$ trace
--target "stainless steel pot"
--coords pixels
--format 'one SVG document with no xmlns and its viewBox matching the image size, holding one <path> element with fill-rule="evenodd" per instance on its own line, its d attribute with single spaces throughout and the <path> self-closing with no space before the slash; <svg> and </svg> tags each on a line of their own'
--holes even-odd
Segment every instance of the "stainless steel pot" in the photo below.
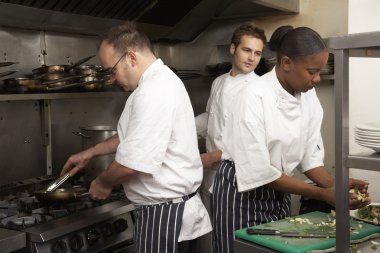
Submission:
<svg viewBox="0 0 380 253">
<path fill-rule="evenodd" d="M 84 150 L 89 148 L 104 140 L 105 140 L 113 136 L 117 133 L 116 128 L 111 126 L 89 126 L 85 127 L 81 127 L 81 132 L 72 132 L 76 135 L 82 137 L 82 149 Z M 84 180 L 86 184 L 90 183 L 94 179 L 113 162 L 115 158 L 115 154 L 106 155 L 100 156 L 93 158 L 87 166 L 84 171 Z"/>
</svg>

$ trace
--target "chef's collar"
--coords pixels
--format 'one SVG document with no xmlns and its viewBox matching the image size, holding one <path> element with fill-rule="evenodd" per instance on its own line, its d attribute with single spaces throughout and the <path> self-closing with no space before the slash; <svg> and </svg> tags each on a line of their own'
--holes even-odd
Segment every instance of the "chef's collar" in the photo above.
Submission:
<svg viewBox="0 0 380 253">
<path fill-rule="evenodd" d="M 155 74 L 157 70 L 158 70 L 164 65 L 161 59 L 159 58 L 158 58 L 145 70 L 140 79 L 138 83 L 138 86 L 139 88 L 144 81 L 144 79 L 148 79 Z"/>
<path fill-rule="evenodd" d="M 294 96 L 284 89 L 277 77 L 275 67 L 276 69 L 276 66 L 272 69 L 271 74 L 272 80 L 274 80 L 273 83 L 274 90 L 275 92 L 280 98 L 288 100 L 288 101 L 299 102 L 301 98 L 301 94 L 300 92 L 296 92 Z"/>
<path fill-rule="evenodd" d="M 231 74 L 232 68 L 228 73 L 227 79 L 228 78 L 234 80 L 241 80 L 253 78 L 258 76 L 257 75 L 254 71 L 252 71 L 248 73 L 241 73 L 235 76 L 232 76 Z"/>
</svg>

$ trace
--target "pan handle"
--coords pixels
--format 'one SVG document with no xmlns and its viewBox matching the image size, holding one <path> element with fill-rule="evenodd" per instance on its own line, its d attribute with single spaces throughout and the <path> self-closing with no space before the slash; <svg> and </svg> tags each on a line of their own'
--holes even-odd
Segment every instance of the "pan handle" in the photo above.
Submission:
<svg viewBox="0 0 380 253">
<path fill-rule="evenodd" d="M 90 193 L 88 192 L 84 192 L 86 193 L 79 194 L 78 193 L 77 198 L 81 198 L 85 197 L 90 196 Z"/>
<path fill-rule="evenodd" d="M 92 58 L 96 56 L 97 55 L 93 55 L 89 56 L 78 61 L 74 63 L 70 66 L 68 67 L 66 71 L 68 71 L 86 62 Z"/>
<path fill-rule="evenodd" d="M 89 139 L 92 137 L 87 135 L 86 135 L 81 132 L 77 132 L 73 131 L 72 133 L 75 135 L 85 138 Z"/>
</svg>

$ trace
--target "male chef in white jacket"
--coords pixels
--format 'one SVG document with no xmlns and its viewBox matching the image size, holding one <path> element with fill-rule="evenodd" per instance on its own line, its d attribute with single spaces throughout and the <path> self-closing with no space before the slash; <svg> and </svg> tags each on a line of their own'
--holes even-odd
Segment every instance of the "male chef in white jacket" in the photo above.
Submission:
<svg viewBox="0 0 380 253">
<path fill-rule="evenodd" d="M 136 29 L 135 23 L 128 22 L 111 30 L 102 41 L 99 50 L 99 56 L 104 68 L 109 69 L 113 79 L 116 79 L 125 90 L 133 91 L 128 98 L 125 107 L 119 120 L 116 135 L 90 148 L 70 157 L 64 166 L 62 173 L 70 172 L 71 176 L 81 169 L 95 156 L 116 152 L 115 161 L 92 182 L 89 192 L 93 199 L 106 199 L 115 185 L 123 184 L 126 195 L 135 205 L 134 239 L 136 252 L 178 252 L 179 246 L 178 242 L 195 239 L 211 231 L 211 225 L 208 214 L 197 192 L 202 180 L 203 170 L 197 144 L 193 110 L 186 90 L 182 82 L 161 60 L 156 58 L 152 51 L 149 39 Z"/>
<path fill-rule="evenodd" d="M 232 63 L 232 67 L 230 71 L 216 78 L 213 83 L 205 112 L 195 117 L 198 136 L 206 139 L 206 153 L 201 154 L 202 162 L 205 170 L 203 182 L 200 190 L 204 204 L 211 214 L 210 199 L 210 195 L 216 171 L 216 167 L 221 160 L 222 140 L 222 134 L 225 122 L 229 120 L 227 117 L 227 112 L 231 106 L 230 102 L 234 100 L 234 97 L 238 96 L 243 87 L 252 83 L 258 76 L 254 71 L 260 61 L 266 41 L 266 37 L 264 31 L 248 22 L 242 24 L 236 28 L 233 34 L 230 45 L 230 53 L 233 59 Z"/>
</svg>

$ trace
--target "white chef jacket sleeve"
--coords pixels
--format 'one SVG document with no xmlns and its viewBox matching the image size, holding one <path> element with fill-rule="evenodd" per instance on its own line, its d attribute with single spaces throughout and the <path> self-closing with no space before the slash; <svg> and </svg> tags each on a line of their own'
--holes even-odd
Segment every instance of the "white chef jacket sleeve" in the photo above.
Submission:
<svg viewBox="0 0 380 253">
<path fill-rule="evenodd" d="M 196 130 L 198 137 L 206 138 L 207 134 L 208 115 L 208 114 L 209 113 L 205 112 L 201 114 L 200 114 L 195 117 Z"/>
<path fill-rule="evenodd" d="M 173 115 L 174 107 L 171 99 L 160 94 L 142 92 L 135 95 L 131 108 L 129 120 L 127 124 L 126 136 L 119 144 L 116 155 L 115 160 L 124 166 L 142 172 L 152 174 L 160 168 L 167 149 L 170 138 L 172 127 Z"/>
<path fill-rule="evenodd" d="M 246 191 L 256 188 L 271 182 L 277 179 L 281 176 L 281 172 L 270 164 L 270 154 L 266 142 L 266 135 L 264 117 L 264 110 L 261 98 L 257 94 L 253 94 L 254 85 L 247 87 L 241 94 L 245 94 L 237 100 L 230 116 L 233 120 L 228 121 L 225 129 L 224 138 L 224 147 L 231 156 L 235 164 L 237 183 L 239 192 Z"/>
<path fill-rule="evenodd" d="M 308 136 L 305 154 L 303 159 L 301 163 L 301 172 L 305 172 L 311 169 L 325 165 L 324 164 L 324 147 L 321 132 L 321 128 L 323 117 L 323 110 L 319 100 L 316 94 L 315 89 L 309 91 L 307 95 L 307 99 L 309 104 L 308 109 L 309 107 L 309 123 Z"/>
</svg>

